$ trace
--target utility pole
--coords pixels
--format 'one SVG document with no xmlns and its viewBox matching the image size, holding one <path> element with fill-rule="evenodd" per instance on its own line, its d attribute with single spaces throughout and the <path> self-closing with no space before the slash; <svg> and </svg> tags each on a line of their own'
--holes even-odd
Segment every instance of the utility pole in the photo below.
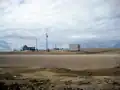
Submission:
<svg viewBox="0 0 120 90">
<path fill-rule="evenodd" d="M 50 50 L 48 48 L 48 34 L 46 32 L 46 51 Z"/>
</svg>

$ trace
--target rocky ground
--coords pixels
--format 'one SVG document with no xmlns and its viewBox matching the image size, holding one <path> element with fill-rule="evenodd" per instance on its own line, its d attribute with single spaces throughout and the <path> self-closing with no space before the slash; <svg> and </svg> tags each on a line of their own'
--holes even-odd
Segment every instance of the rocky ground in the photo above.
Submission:
<svg viewBox="0 0 120 90">
<path fill-rule="evenodd" d="M 89 78 L 90 79 L 81 78 L 80 81 L 76 82 L 71 81 L 73 80 L 64 81 L 58 82 L 60 83 L 51 82 L 51 80 L 47 79 L 40 79 L 38 80 L 34 79 L 18 80 L 8 80 L 0 81 L 0 90 L 120 90 L 120 82 L 117 80 L 113 80 L 110 78 L 104 77 L 104 79 L 99 79 L 95 78 L 97 79 L 93 78 L 95 79 Z M 85 80 L 82 80 L 83 79 Z M 91 79 L 93 80 L 90 80 Z"/>
<path fill-rule="evenodd" d="M 7 68 L 3 67 L 5 68 L 1 68 L 0 73 L 0 90 L 120 90 L 120 77 L 118 74 L 117 76 L 113 75 L 108 76 L 104 76 L 96 75 L 98 76 L 87 74 L 89 75 L 85 74 L 84 75 L 75 71 L 71 71 L 67 69 L 33 69 L 26 68 L 28 69 L 19 68 L 15 68 L 9 69 L 11 68 Z"/>
</svg>

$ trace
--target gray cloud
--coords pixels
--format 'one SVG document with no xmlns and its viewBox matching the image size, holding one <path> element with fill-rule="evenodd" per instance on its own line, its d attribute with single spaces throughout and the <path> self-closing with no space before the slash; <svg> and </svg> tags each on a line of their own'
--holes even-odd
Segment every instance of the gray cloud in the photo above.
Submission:
<svg viewBox="0 0 120 90">
<path fill-rule="evenodd" d="M 114 38 L 114 39 L 118 40 L 120 39 L 119 35 L 120 31 L 120 25 L 119 27 L 120 18 L 119 20 L 120 14 L 120 10 L 119 12 L 120 6 L 120 1 L 118 0 L 16 0 L 16 3 L 12 0 L 1 0 L 0 3 L 0 17 L 1 15 L 0 22 L 0 36 L 2 37 L 11 35 L 26 36 L 33 36 L 39 38 L 40 38 L 39 44 L 45 42 L 45 32 L 48 31 L 49 35 L 49 39 L 51 43 L 64 43 L 62 44 L 71 43 L 77 41 L 92 40 L 90 39 L 99 40 L 110 40 Z"/>
</svg>

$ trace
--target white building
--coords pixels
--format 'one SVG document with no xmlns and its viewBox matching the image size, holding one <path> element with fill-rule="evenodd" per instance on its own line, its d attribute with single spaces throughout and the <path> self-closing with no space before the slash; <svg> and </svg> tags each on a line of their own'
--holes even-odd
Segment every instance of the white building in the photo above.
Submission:
<svg viewBox="0 0 120 90">
<path fill-rule="evenodd" d="M 72 51 L 80 51 L 80 45 L 78 44 L 69 44 L 69 50 Z"/>
</svg>

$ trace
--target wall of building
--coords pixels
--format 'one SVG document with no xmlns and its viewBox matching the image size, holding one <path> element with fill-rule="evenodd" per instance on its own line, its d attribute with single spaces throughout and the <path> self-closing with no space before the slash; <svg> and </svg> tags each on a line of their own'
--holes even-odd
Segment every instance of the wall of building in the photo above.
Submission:
<svg viewBox="0 0 120 90">
<path fill-rule="evenodd" d="M 69 50 L 72 51 L 80 51 L 80 45 L 78 44 L 69 44 Z"/>
</svg>

